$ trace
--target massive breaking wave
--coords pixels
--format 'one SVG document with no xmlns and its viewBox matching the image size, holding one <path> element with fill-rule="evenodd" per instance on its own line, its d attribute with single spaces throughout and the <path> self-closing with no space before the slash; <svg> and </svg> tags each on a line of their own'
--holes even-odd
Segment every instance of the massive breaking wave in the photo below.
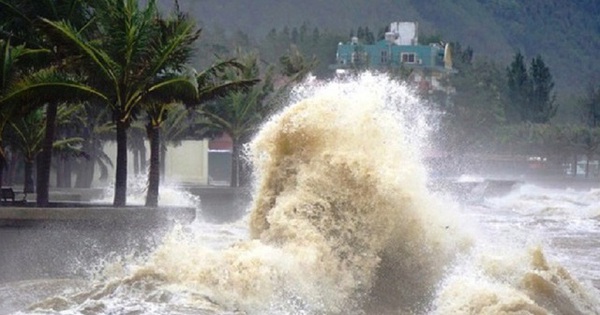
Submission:
<svg viewBox="0 0 600 315">
<path fill-rule="evenodd" d="M 566 269 L 547 261 L 541 248 L 519 250 L 514 246 L 488 246 L 462 216 L 458 205 L 427 190 L 427 173 L 421 160 L 431 123 L 428 109 L 416 99 L 407 87 L 386 77 L 367 73 L 356 78 L 323 83 L 311 82 L 296 90 L 291 104 L 265 124 L 250 145 L 249 152 L 256 176 L 254 194 L 249 216 L 249 238 L 236 241 L 226 248 L 212 249 L 199 236 L 204 231 L 177 230 L 144 262 L 130 268 L 130 273 L 106 281 L 85 293 L 39 303 L 31 309 L 80 309 L 92 299 L 98 313 L 138 307 L 142 313 L 205 314 L 592 314 L 600 314 L 597 291 L 573 278 Z"/>
</svg>

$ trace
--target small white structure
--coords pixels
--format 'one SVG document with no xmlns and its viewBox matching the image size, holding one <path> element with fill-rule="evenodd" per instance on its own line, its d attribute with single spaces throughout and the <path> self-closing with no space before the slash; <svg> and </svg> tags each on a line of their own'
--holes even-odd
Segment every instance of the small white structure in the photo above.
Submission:
<svg viewBox="0 0 600 315">
<path fill-rule="evenodd" d="M 417 22 L 392 22 L 390 25 L 390 33 L 394 34 L 393 42 L 398 45 L 418 45 L 418 26 Z M 386 40 L 388 36 L 386 33 Z"/>
</svg>

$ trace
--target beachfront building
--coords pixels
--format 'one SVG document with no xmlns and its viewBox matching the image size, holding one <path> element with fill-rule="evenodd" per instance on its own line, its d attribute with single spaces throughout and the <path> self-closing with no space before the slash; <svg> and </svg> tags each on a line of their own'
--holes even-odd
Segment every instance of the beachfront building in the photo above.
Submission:
<svg viewBox="0 0 600 315">
<path fill-rule="evenodd" d="M 455 71 L 452 68 L 452 62 L 448 45 L 439 43 L 424 45 L 418 44 L 418 24 L 414 22 L 392 22 L 384 38 L 372 44 L 367 44 L 360 41 L 358 37 L 352 37 L 349 42 L 338 44 L 336 55 L 336 63 L 333 67 L 339 75 L 365 69 L 398 73 L 404 76 L 407 81 L 413 83 L 422 93 L 432 93 L 436 91 L 448 92 L 448 87 L 443 84 L 444 77 Z"/>
</svg>

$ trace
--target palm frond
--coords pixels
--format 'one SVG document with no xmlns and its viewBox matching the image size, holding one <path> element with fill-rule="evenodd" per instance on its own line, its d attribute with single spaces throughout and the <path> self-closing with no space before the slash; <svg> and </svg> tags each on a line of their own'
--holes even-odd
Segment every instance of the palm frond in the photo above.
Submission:
<svg viewBox="0 0 600 315">
<path fill-rule="evenodd" d="M 77 30 L 69 23 L 65 21 L 51 21 L 47 19 L 42 19 L 49 27 L 46 32 L 59 44 L 75 54 L 80 54 L 87 60 L 91 61 L 91 65 L 98 69 L 103 76 L 113 83 L 118 81 L 118 75 L 114 70 L 116 63 L 106 52 L 90 44 L 94 41 L 88 41 L 81 37 L 81 33 Z"/>
<path fill-rule="evenodd" d="M 8 89 L 5 95 L 0 98 L 0 106 L 13 103 L 26 104 L 33 107 L 39 106 L 48 102 L 57 102 L 72 101 L 78 99 L 87 99 L 91 97 L 97 97 L 106 100 L 106 96 L 100 92 L 89 86 L 82 84 L 78 81 L 59 72 L 52 68 L 45 68 L 22 78 Z"/>
<path fill-rule="evenodd" d="M 210 101 L 216 98 L 225 96 L 229 93 L 242 90 L 246 90 L 250 88 L 259 82 L 260 82 L 260 79 L 251 79 L 247 80 L 233 81 L 222 83 L 217 85 L 209 86 L 204 86 L 199 92 L 198 99 L 198 103 L 202 103 Z"/>
</svg>

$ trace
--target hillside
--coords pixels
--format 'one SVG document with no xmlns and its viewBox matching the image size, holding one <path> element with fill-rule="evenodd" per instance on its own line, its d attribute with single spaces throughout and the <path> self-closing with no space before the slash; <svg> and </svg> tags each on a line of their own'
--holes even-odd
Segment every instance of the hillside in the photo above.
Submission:
<svg viewBox="0 0 600 315">
<path fill-rule="evenodd" d="M 474 47 L 476 55 L 492 58 L 506 65 L 518 49 L 529 58 L 541 54 L 554 75 L 558 90 L 566 94 L 579 91 L 593 79 L 600 80 L 596 75 L 600 68 L 596 58 L 600 48 L 600 1 L 594 0 L 565 1 L 561 0 L 530 0 L 526 1 L 512 0 L 441 0 L 433 1 L 411 0 L 376 0 L 372 1 L 350 0 L 305 0 L 301 1 L 285 0 L 201 0 L 179 0 L 182 9 L 195 17 L 204 28 L 210 29 L 216 27 L 233 32 L 240 30 L 255 38 L 262 38 L 273 28 L 292 27 L 307 23 L 312 26 L 346 35 L 359 26 L 367 26 L 376 30 L 392 21 L 417 21 L 422 35 L 440 35 L 445 41 L 458 41 L 464 46 Z M 173 0 L 160 0 L 164 5 L 171 4 Z"/>
</svg>

